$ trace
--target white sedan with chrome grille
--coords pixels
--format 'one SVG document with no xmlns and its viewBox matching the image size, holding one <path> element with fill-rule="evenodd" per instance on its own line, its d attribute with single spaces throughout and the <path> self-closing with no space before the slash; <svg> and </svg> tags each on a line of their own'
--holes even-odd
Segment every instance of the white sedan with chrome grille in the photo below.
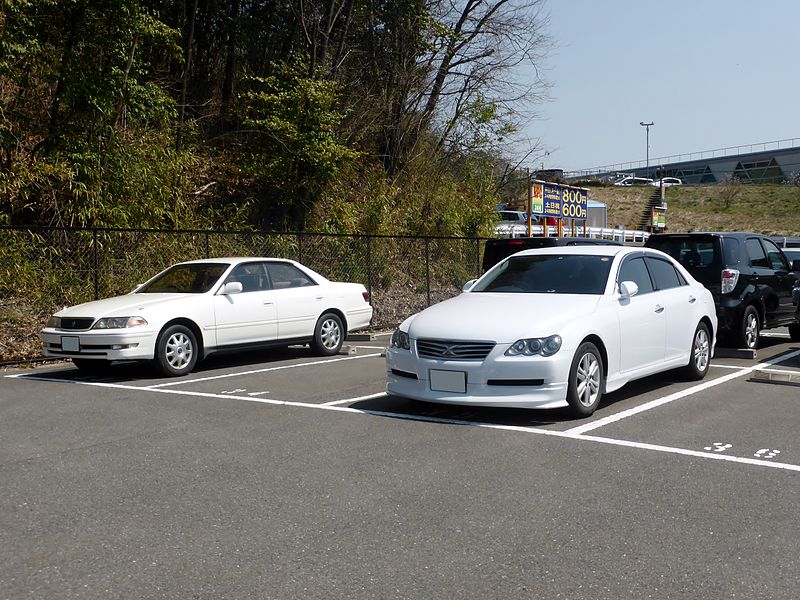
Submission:
<svg viewBox="0 0 800 600">
<path fill-rule="evenodd" d="M 177 376 L 191 372 L 198 360 L 216 351 L 239 351 L 256 348 L 308 343 L 317 354 L 330 355 L 338 353 L 348 332 L 369 326 L 373 311 L 366 288 L 362 284 L 332 281 L 294 261 L 270 258 L 218 258 L 186 262 L 171 266 L 128 294 L 63 309 L 52 316 L 40 335 L 46 357 L 70 358 L 81 370 L 100 371 L 112 361 L 151 360 L 164 375 Z"/>
<path fill-rule="evenodd" d="M 595 411 L 604 393 L 614 391 L 633 379 L 680 367 L 691 380 L 704 378 L 714 351 L 717 319 L 712 295 L 670 256 L 655 250 L 619 246 L 549 247 L 521 252 L 501 262 L 476 281 L 466 283 L 463 294 L 430 307 L 404 321 L 394 334 L 386 354 L 388 393 L 422 401 L 483 406 L 541 408 L 568 407 L 574 416 L 589 416 Z"/>
</svg>

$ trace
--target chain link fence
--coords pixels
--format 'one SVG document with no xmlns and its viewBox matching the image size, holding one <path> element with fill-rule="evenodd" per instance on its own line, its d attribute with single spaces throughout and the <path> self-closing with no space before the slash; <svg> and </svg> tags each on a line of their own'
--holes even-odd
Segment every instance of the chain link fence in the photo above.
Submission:
<svg viewBox="0 0 800 600">
<path fill-rule="evenodd" d="M 362 283 L 370 292 L 374 313 L 371 327 L 378 329 L 392 328 L 415 312 L 459 293 L 464 282 L 480 275 L 484 239 L 443 237 L 434 238 L 296 233 L 265 233 L 221 231 L 34 228 L 28 229 L 0 227 L 0 363 L 37 359 L 41 356 L 38 335 L 49 315 L 62 307 L 125 293 L 172 264 L 188 260 L 227 256 L 263 256 L 296 260 L 332 280 Z"/>
</svg>

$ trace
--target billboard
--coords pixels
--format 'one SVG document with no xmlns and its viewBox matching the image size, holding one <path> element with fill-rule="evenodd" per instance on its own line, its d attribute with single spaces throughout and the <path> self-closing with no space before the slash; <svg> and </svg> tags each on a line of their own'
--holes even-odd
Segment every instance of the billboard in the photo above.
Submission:
<svg viewBox="0 0 800 600">
<path fill-rule="evenodd" d="M 531 183 L 531 210 L 532 214 L 560 219 L 586 220 L 588 213 L 588 190 L 560 184 L 535 181 Z"/>
</svg>

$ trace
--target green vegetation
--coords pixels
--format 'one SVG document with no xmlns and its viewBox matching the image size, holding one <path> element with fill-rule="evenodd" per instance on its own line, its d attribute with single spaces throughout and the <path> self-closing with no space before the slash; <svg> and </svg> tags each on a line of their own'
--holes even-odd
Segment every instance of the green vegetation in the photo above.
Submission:
<svg viewBox="0 0 800 600">
<path fill-rule="evenodd" d="M 153 228 L 216 228 L 257 230 L 459 235 L 490 234 L 493 221 L 492 208 L 501 196 L 511 194 L 508 148 L 521 115 L 546 95 L 543 81 L 523 90 L 511 83 L 510 70 L 521 62 L 539 63 L 550 49 L 540 0 L 496 0 L 458 5 L 432 0 L 387 3 L 368 0 L 311 0 L 299 4 L 262 1 L 216 3 L 169 0 L 0 0 L 0 225 Z M 513 153 L 523 156 L 530 148 L 517 147 Z"/>
</svg>

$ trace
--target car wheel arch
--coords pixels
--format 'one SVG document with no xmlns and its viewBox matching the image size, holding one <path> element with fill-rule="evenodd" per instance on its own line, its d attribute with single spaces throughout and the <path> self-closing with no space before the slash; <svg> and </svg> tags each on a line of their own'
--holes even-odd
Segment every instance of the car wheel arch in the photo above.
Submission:
<svg viewBox="0 0 800 600">
<path fill-rule="evenodd" d="M 342 311 L 338 308 L 330 307 L 320 312 L 318 319 L 327 314 L 333 314 L 337 316 L 341 321 L 343 329 L 343 334 L 346 335 L 348 331 L 348 326 L 346 317 Z"/>
<path fill-rule="evenodd" d="M 603 371 L 604 381 L 608 378 L 608 355 L 606 347 L 604 343 L 600 337 L 594 334 L 585 337 L 578 345 L 578 347 L 587 342 L 593 343 L 600 352 L 603 366 Z"/>
<path fill-rule="evenodd" d="M 161 328 L 157 337 L 157 340 L 166 329 L 174 325 L 182 325 L 190 329 L 194 335 L 197 342 L 198 362 L 206 356 L 204 338 L 201 328 L 193 320 L 183 317 L 179 317 L 166 322 Z"/>
</svg>

